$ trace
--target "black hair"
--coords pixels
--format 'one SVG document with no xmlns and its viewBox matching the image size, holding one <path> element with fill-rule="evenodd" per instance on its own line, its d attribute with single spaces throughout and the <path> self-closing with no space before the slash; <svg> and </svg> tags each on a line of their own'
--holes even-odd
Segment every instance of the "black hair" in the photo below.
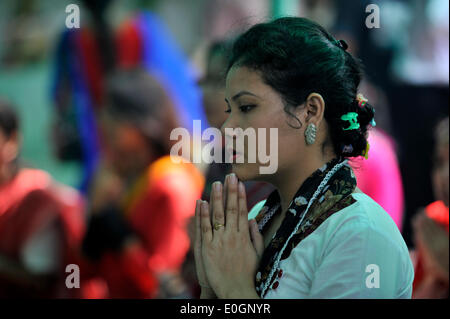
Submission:
<svg viewBox="0 0 450 319">
<path fill-rule="evenodd" d="M 365 151 L 367 146 L 367 129 L 374 116 L 374 109 L 368 102 L 361 108 L 356 99 L 357 91 L 363 72 L 361 63 L 348 52 L 346 43 L 342 40 L 338 41 L 320 25 L 306 18 L 292 17 L 283 17 L 270 22 L 255 25 L 238 37 L 233 46 L 227 72 L 234 66 L 243 66 L 260 72 L 264 82 L 280 94 L 285 104 L 285 111 L 296 119 L 300 128 L 302 124 L 289 110 L 304 103 L 309 94 L 314 92 L 320 94 L 325 102 L 324 117 L 328 125 L 329 133 L 327 141 L 331 140 L 335 154 L 339 157 L 354 157 L 362 155 Z M 343 130 L 349 126 L 349 122 L 342 120 L 341 116 L 349 112 L 357 112 L 357 120 L 360 125 L 359 129 L 349 130 Z M 344 152 L 345 145 L 351 145 L 353 150 Z"/>
<path fill-rule="evenodd" d="M 0 99 L 0 128 L 4 135 L 8 138 L 9 138 L 18 131 L 19 127 L 19 122 L 17 114 L 14 109 L 12 105 L 8 102 Z"/>
</svg>

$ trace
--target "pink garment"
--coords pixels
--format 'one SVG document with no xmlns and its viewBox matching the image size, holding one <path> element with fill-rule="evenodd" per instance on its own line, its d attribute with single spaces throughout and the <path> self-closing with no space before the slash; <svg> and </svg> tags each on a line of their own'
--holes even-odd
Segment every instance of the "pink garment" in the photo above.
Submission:
<svg viewBox="0 0 450 319">
<path fill-rule="evenodd" d="M 371 129 L 369 135 L 369 140 L 370 146 L 368 160 L 360 157 L 350 162 L 354 170 L 357 180 L 357 186 L 365 193 L 377 202 L 393 219 L 400 231 L 402 231 L 402 225 L 404 205 L 403 188 L 401 176 L 392 138 L 382 131 L 378 129 Z"/>
</svg>

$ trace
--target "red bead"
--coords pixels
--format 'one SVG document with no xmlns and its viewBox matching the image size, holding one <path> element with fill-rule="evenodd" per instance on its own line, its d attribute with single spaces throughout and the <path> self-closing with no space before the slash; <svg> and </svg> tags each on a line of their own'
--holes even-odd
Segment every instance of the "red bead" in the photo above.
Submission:
<svg viewBox="0 0 450 319">
<path fill-rule="evenodd" d="M 272 289 L 277 289 L 278 285 L 279 285 L 279 282 L 277 281 L 275 281 L 272 286 Z"/>
<path fill-rule="evenodd" d="M 278 277 L 281 278 L 283 274 L 283 270 L 281 268 L 278 273 Z"/>
</svg>

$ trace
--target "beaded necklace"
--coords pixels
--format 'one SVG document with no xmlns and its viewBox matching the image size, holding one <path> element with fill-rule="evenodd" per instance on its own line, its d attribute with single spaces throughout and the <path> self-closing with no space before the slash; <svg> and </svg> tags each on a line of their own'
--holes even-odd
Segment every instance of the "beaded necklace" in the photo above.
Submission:
<svg viewBox="0 0 450 319">
<path fill-rule="evenodd" d="M 288 244 L 292 237 L 296 234 L 309 210 L 309 209 L 315 200 L 321 193 L 333 175 L 342 167 L 347 164 L 348 160 L 345 159 L 341 162 L 337 164 L 328 172 L 319 185 L 311 198 L 308 203 L 307 206 L 294 229 L 291 233 L 281 249 L 277 254 L 269 275 L 265 281 L 261 293 L 263 297 L 270 284 L 272 278 L 275 273 L 279 271 L 279 264 L 282 256 Z M 278 209 L 280 205 L 278 204 L 265 214 L 263 218 L 258 225 L 260 230 L 261 231 L 266 223 L 270 220 Z"/>
</svg>

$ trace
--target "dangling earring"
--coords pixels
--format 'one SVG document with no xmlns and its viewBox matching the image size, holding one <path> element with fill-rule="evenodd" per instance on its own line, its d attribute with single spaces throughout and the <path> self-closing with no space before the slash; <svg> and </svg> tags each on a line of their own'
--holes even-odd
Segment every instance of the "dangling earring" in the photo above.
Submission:
<svg viewBox="0 0 450 319">
<path fill-rule="evenodd" d="M 317 128 L 316 128 L 315 124 L 311 123 L 309 123 L 305 131 L 305 136 L 306 142 L 309 146 L 310 145 L 314 144 L 316 137 Z"/>
</svg>

